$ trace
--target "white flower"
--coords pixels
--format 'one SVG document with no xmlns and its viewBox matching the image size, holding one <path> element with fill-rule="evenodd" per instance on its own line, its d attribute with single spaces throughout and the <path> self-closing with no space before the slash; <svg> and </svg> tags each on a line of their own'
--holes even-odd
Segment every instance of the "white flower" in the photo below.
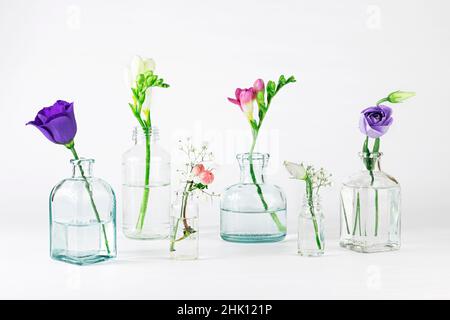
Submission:
<svg viewBox="0 0 450 320">
<path fill-rule="evenodd" d="M 149 58 L 143 58 L 136 55 L 132 60 L 129 67 L 125 69 L 125 79 L 127 86 L 132 88 L 136 88 L 136 81 L 139 75 L 144 73 L 148 71 L 155 71 L 155 63 L 153 59 Z"/>
<path fill-rule="evenodd" d="M 284 161 L 284 165 L 291 176 L 292 178 L 301 180 L 305 180 L 307 176 L 307 172 L 303 164 L 298 164 L 286 161 Z"/>
</svg>

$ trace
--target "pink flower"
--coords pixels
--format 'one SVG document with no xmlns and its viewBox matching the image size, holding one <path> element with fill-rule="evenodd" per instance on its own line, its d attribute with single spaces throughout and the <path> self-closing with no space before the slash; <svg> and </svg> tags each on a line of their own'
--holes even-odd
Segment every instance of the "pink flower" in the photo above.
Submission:
<svg viewBox="0 0 450 320">
<path fill-rule="evenodd" d="M 214 175 L 211 171 L 207 170 L 203 170 L 199 175 L 200 181 L 205 185 L 211 184 L 214 180 Z"/>
<path fill-rule="evenodd" d="M 205 169 L 205 168 L 203 164 L 198 164 L 194 166 L 192 170 L 192 174 L 196 175 L 194 176 L 199 176 Z"/>
<path fill-rule="evenodd" d="M 236 99 L 230 98 L 228 98 L 229 101 L 239 106 L 248 119 L 249 120 L 253 120 L 253 104 L 256 97 L 256 93 L 254 89 L 254 88 L 243 89 L 237 88 L 235 92 L 235 95 Z"/>
<path fill-rule="evenodd" d="M 264 91 L 265 87 L 264 81 L 262 79 L 258 79 L 254 82 L 253 87 L 253 88 L 256 92 L 257 93 L 263 91 Z"/>
</svg>

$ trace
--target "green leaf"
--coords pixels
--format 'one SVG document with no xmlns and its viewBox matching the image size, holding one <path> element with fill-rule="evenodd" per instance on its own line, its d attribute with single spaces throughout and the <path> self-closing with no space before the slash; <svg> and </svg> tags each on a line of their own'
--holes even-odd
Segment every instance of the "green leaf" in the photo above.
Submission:
<svg viewBox="0 0 450 320">
<path fill-rule="evenodd" d="M 362 152 L 365 153 L 370 153 L 368 146 L 369 141 L 369 137 L 367 136 L 364 142 Z"/>
<path fill-rule="evenodd" d="M 208 187 L 208 186 L 201 183 L 195 183 L 193 186 L 193 188 L 201 190 L 207 189 Z"/>
<path fill-rule="evenodd" d="M 250 120 L 249 122 L 253 130 L 256 131 L 258 130 L 258 126 L 256 121 L 254 120 Z"/>
<path fill-rule="evenodd" d="M 374 144 L 373 149 L 373 153 L 377 153 L 379 152 L 380 144 L 380 138 L 376 138 Z"/>
<path fill-rule="evenodd" d="M 133 88 L 131 88 L 133 95 L 136 100 L 139 100 L 139 95 L 137 89 Z"/>
<path fill-rule="evenodd" d="M 145 92 L 142 92 L 141 95 L 140 95 L 138 100 L 141 105 L 144 103 L 146 96 Z"/>
</svg>

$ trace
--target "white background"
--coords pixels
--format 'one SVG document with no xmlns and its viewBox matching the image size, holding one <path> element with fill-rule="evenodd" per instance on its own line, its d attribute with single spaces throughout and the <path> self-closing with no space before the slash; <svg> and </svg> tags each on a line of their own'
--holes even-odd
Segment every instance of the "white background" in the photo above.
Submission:
<svg viewBox="0 0 450 320">
<path fill-rule="evenodd" d="M 449 139 L 450 3 L 444 0 L 424 1 L 388 0 L 256 1 L 36 1 L 0 0 L 0 168 L 0 298 L 437 298 L 450 298 L 448 271 L 449 265 Z M 135 53 L 156 59 L 158 73 L 171 85 L 170 89 L 154 89 L 152 116 L 161 133 L 161 142 L 176 156 L 176 143 L 180 136 L 192 136 L 198 141 L 208 140 L 217 156 L 216 192 L 238 180 L 238 167 L 234 159 L 235 153 L 248 151 L 250 135 L 248 124 L 238 108 L 227 101 L 237 87 L 249 87 L 256 78 L 275 79 L 281 74 L 296 76 L 298 82 L 285 88 L 275 99 L 263 126 L 258 150 L 271 153 L 270 179 L 284 189 L 288 197 L 289 236 L 287 241 L 273 245 L 245 246 L 222 242 L 218 237 L 218 203 L 202 211 L 201 260 L 193 262 L 175 262 L 167 260 L 166 243 L 129 241 L 120 236 L 118 261 L 106 264 L 81 268 L 51 261 L 48 257 L 48 195 L 53 185 L 70 174 L 69 151 L 48 142 L 35 128 L 24 126 L 40 108 L 51 105 L 57 99 L 74 101 L 79 130 L 76 139 L 78 152 L 83 156 L 96 158 L 95 174 L 109 181 L 118 194 L 120 224 L 121 154 L 131 146 L 131 129 L 136 123 L 127 105 L 131 95 L 123 82 L 123 70 Z M 417 96 L 403 104 L 394 106 L 394 125 L 382 140 L 383 168 L 401 182 L 403 209 L 403 249 L 395 253 L 360 255 L 337 248 L 338 192 L 342 179 L 361 168 L 357 154 L 364 138 L 358 130 L 359 111 L 398 89 L 416 91 Z M 285 160 L 310 162 L 334 173 L 335 185 L 323 194 L 329 250 L 323 259 L 306 259 L 295 255 L 296 216 L 304 188 L 299 182 L 290 180 L 280 164 Z M 193 283 L 189 289 L 183 287 L 183 274 Z"/>
</svg>

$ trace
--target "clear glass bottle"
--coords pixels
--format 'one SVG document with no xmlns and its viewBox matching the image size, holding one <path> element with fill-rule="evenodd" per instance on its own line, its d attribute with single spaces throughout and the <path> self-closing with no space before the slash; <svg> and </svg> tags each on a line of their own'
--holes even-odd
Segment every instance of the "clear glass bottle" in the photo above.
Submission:
<svg viewBox="0 0 450 320">
<path fill-rule="evenodd" d="M 286 199 L 284 193 L 278 186 L 266 183 L 264 176 L 264 170 L 267 165 L 269 158 L 269 154 L 254 153 L 251 157 L 249 153 L 236 155 L 241 171 L 240 182 L 225 189 L 221 199 L 221 218 L 220 222 L 221 234 L 222 239 L 233 242 L 255 243 L 260 242 L 274 242 L 283 240 L 286 235 Z"/>
<path fill-rule="evenodd" d="M 50 232 L 50 254 L 53 259 L 80 265 L 96 263 L 116 257 L 116 201 L 114 191 L 106 181 L 92 176 L 93 159 L 71 160 L 73 171 L 72 177 L 63 180 L 55 186 L 51 192 L 49 200 Z"/>
<path fill-rule="evenodd" d="M 323 255 L 325 248 L 324 225 L 324 217 L 319 195 L 314 195 L 312 199 L 308 199 L 305 195 L 299 216 L 298 227 L 298 253 L 303 256 L 319 256 Z"/>
<path fill-rule="evenodd" d="M 192 193 L 184 192 L 176 195 L 176 199 L 172 206 L 170 229 L 170 257 L 179 260 L 193 260 L 198 258 L 199 252 L 198 246 L 199 242 L 199 207 L 197 199 Z"/>
<path fill-rule="evenodd" d="M 170 154 L 161 147 L 159 143 L 159 133 L 158 129 L 154 127 L 146 133 L 140 127 L 136 127 L 133 131 L 134 146 L 123 154 L 122 161 L 123 213 L 123 232 L 128 238 L 137 239 L 163 239 L 168 237 L 169 233 L 170 199 Z"/>
<path fill-rule="evenodd" d="M 401 193 L 400 186 L 396 179 L 389 175 L 381 171 L 379 158 L 383 155 L 380 153 L 359 153 L 364 165 L 364 170 L 363 170 L 350 177 L 343 185 L 341 190 L 340 229 L 340 245 L 353 251 L 369 253 L 396 250 L 400 249 L 401 213 Z M 373 170 L 366 170 L 367 167 L 374 168 Z"/>
</svg>

